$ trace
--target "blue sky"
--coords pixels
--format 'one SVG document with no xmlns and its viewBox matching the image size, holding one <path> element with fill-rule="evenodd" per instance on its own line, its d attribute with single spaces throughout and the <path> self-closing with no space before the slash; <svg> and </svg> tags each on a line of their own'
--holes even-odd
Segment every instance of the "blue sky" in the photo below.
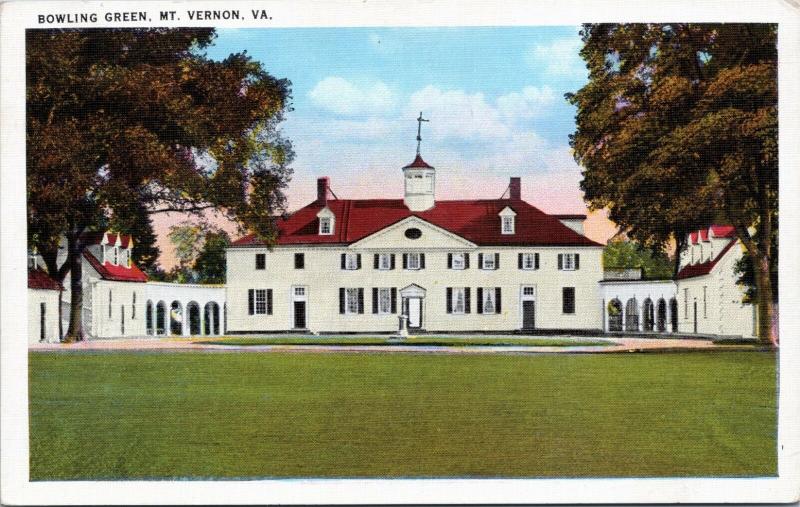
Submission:
<svg viewBox="0 0 800 507">
<path fill-rule="evenodd" d="M 574 130 L 574 108 L 563 99 L 564 93 L 578 90 L 586 81 L 586 70 L 578 54 L 580 43 L 577 27 L 376 28 L 219 29 L 217 42 L 207 53 L 215 59 L 243 50 L 262 63 L 271 75 L 292 80 L 293 108 L 282 128 L 293 143 L 297 154 L 293 167 L 296 171 L 288 193 L 291 208 L 302 206 L 314 197 L 316 177 L 326 175 L 332 178 L 332 187 L 339 197 L 402 197 L 401 167 L 412 160 L 415 152 L 416 118 L 420 111 L 431 121 L 423 125 L 422 156 L 437 169 L 437 198 L 495 198 L 503 192 L 509 176 L 523 176 L 523 197 L 546 210 L 564 212 L 583 211 L 578 185 L 580 171 L 569 152 L 568 135 Z"/>
</svg>

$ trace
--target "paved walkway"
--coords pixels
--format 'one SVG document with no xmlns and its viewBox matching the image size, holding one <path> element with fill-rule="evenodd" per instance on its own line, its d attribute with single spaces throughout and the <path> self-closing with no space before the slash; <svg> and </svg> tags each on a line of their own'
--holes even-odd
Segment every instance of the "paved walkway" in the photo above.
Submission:
<svg viewBox="0 0 800 507">
<path fill-rule="evenodd" d="M 422 346 L 397 344 L 393 345 L 267 345 L 245 346 L 198 343 L 204 338 L 182 338 L 178 337 L 160 338 L 147 337 L 143 338 L 92 340 L 69 344 L 35 344 L 29 346 L 30 350 L 73 351 L 102 351 L 125 350 L 152 351 L 182 351 L 191 350 L 211 352 L 266 352 L 371 353 L 429 353 L 465 354 L 505 353 L 510 354 L 533 353 L 610 353 L 659 350 L 686 350 L 709 349 L 740 350 L 753 349 L 749 346 L 717 345 L 708 340 L 671 338 L 663 339 L 624 337 L 615 338 L 601 337 L 587 337 L 575 338 L 576 346 Z M 612 344 L 603 346 L 579 345 L 584 340 L 602 340 Z"/>
</svg>

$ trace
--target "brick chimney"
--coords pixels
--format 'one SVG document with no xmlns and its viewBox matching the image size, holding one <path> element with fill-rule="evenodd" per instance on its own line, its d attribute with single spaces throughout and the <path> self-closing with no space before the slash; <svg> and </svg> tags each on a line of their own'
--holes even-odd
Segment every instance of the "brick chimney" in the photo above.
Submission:
<svg viewBox="0 0 800 507">
<path fill-rule="evenodd" d="M 521 200 L 521 177 L 510 177 L 509 194 L 509 198 L 513 200 Z"/>
<path fill-rule="evenodd" d="M 329 188 L 329 177 L 321 177 L 317 179 L 317 203 L 323 206 L 327 206 L 327 199 Z"/>
</svg>

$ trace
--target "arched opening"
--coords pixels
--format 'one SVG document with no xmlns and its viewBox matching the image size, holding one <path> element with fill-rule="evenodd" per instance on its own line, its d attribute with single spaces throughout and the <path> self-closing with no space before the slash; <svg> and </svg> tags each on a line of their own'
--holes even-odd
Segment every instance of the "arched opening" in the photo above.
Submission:
<svg viewBox="0 0 800 507">
<path fill-rule="evenodd" d="M 200 310 L 199 304 L 193 301 L 187 304 L 187 310 L 189 325 L 189 333 L 195 336 L 200 335 L 201 331 Z"/>
<path fill-rule="evenodd" d="M 643 325 L 645 331 L 653 331 L 655 322 L 655 308 L 653 303 L 651 299 L 647 298 L 644 302 L 643 314 Z"/>
<path fill-rule="evenodd" d="M 164 301 L 159 301 L 156 306 L 156 335 L 162 335 L 166 334 L 166 305 Z"/>
<path fill-rule="evenodd" d="M 657 306 L 656 315 L 657 313 L 656 325 L 657 331 L 662 332 L 666 332 L 667 312 L 667 308 L 665 300 L 662 298 L 657 302 Z"/>
<path fill-rule="evenodd" d="M 635 298 L 631 298 L 626 302 L 625 313 L 625 331 L 639 331 L 639 321 L 638 306 Z"/>
<path fill-rule="evenodd" d="M 204 324 L 204 334 L 209 335 L 219 335 L 219 307 L 217 303 L 212 301 L 206 304 L 204 310 L 204 315 L 205 319 Z"/>
<path fill-rule="evenodd" d="M 169 330 L 171 335 L 182 335 L 183 327 L 183 307 L 179 301 L 173 301 L 170 307 L 170 323 Z"/>
<path fill-rule="evenodd" d="M 622 305 L 618 298 L 610 300 L 607 306 L 607 310 L 609 327 L 609 331 L 621 332 L 623 330 L 622 321 Z"/>
<path fill-rule="evenodd" d="M 153 306 L 152 301 L 148 300 L 146 303 L 146 335 L 154 335 L 154 330 L 153 326 L 154 322 L 153 317 Z"/>
<path fill-rule="evenodd" d="M 671 332 L 678 332 L 678 304 L 676 298 L 670 298 L 669 314 L 670 313 Z"/>
</svg>

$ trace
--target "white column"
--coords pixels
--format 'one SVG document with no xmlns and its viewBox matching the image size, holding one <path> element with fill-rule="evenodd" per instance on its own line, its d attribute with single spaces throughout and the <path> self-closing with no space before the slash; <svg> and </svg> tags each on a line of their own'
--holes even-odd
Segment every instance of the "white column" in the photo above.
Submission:
<svg viewBox="0 0 800 507">
<path fill-rule="evenodd" d="M 190 334 L 189 314 L 188 307 L 188 303 L 182 303 L 182 307 L 181 330 L 181 336 L 189 336 Z"/>
<path fill-rule="evenodd" d="M 622 327 L 623 332 L 628 330 L 627 327 L 627 323 L 626 319 L 627 317 L 626 312 L 627 302 L 621 302 Z"/>
<path fill-rule="evenodd" d="M 206 307 L 207 306 L 203 305 L 199 312 L 200 332 L 200 336 L 204 335 L 205 329 L 205 311 Z"/>
</svg>

